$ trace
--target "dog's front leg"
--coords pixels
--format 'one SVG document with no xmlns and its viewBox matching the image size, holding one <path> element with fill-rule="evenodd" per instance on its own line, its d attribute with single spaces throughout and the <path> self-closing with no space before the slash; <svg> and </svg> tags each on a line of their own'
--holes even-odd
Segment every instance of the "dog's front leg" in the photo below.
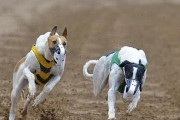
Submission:
<svg viewBox="0 0 180 120">
<path fill-rule="evenodd" d="M 21 113 L 23 117 L 25 117 L 27 113 L 28 109 L 28 107 L 32 99 L 32 97 L 28 94 L 27 98 L 25 102 L 24 107 Z"/>
<path fill-rule="evenodd" d="M 120 84 L 120 80 L 122 76 L 122 71 L 119 67 L 118 65 L 114 64 L 113 64 L 109 77 L 109 84 L 108 99 L 108 108 L 109 106 L 108 117 L 109 115 L 108 119 L 116 119 L 115 116 L 115 107 L 116 95 L 116 91 L 118 88 Z"/>
<path fill-rule="evenodd" d="M 129 104 L 127 112 L 128 114 L 134 110 L 136 108 L 137 104 L 140 99 L 140 90 L 138 90 L 135 96 L 130 104 Z"/>
<path fill-rule="evenodd" d="M 32 73 L 28 67 L 24 68 L 23 72 L 24 76 L 28 79 L 29 85 L 29 92 L 32 97 L 34 97 L 36 92 L 35 78 L 33 73 Z"/>
<path fill-rule="evenodd" d="M 61 78 L 60 75 L 56 75 L 58 76 L 54 76 L 46 86 L 45 85 L 42 91 L 36 98 L 34 101 L 33 107 L 35 107 L 39 104 L 44 101 L 47 96 L 58 82 L 59 82 Z"/>
<path fill-rule="evenodd" d="M 141 94 L 140 90 L 138 90 L 134 98 L 133 97 L 133 101 L 129 104 L 127 112 L 128 114 L 133 111 L 136 107 L 140 99 L 140 94 Z M 146 72 L 148 71 L 145 71 L 142 81 L 143 81 L 143 85 L 145 83 L 146 79 Z"/>
</svg>

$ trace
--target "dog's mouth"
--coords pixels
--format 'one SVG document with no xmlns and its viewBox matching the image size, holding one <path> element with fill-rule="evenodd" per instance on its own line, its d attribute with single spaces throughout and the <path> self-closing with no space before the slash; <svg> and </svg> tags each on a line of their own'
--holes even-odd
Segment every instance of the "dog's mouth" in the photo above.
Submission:
<svg viewBox="0 0 180 120">
<path fill-rule="evenodd" d="M 126 84 L 124 89 L 123 98 L 127 100 L 132 100 L 134 97 L 136 93 L 139 88 L 140 85 L 138 81 L 133 79 L 133 80 L 128 79 L 124 80 L 126 81 Z"/>
<path fill-rule="evenodd" d="M 66 51 L 63 45 L 60 44 L 60 45 L 55 46 L 54 48 L 50 48 L 50 51 L 54 58 L 55 63 L 58 65 L 60 65 L 62 62 L 63 61 L 65 60 L 66 52 Z"/>
<path fill-rule="evenodd" d="M 140 87 L 140 82 L 136 80 L 132 79 L 133 80 L 127 79 L 126 82 L 126 91 L 125 92 L 132 95 L 135 95 L 137 91 Z"/>
<path fill-rule="evenodd" d="M 128 100 L 129 99 L 133 99 L 139 88 L 141 91 L 141 83 L 138 81 L 134 79 L 126 79 L 125 82 L 126 80 L 126 84 L 124 89 L 123 98 Z"/>
</svg>

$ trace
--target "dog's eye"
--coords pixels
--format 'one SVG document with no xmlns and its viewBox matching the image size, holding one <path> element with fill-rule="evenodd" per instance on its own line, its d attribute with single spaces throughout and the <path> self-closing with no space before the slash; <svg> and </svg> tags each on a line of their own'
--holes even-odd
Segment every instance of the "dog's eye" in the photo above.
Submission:
<svg viewBox="0 0 180 120">
<path fill-rule="evenodd" d="M 66 42 L 63 42 L 63 46 L 67 45 L 66 44 Z"/>
<path fill-rule="evenodd" d="M 132 73 L 129 71 L 128 70 L 125 74 L 126 78 L 131 78 L 132 77 Z"/>
<path fill-rule="evenodd" d="M 126 71 L 126 75 L 130 76 L 128 75 L 132 74 L 128 71 L 127 73 Z"/>
</svg>

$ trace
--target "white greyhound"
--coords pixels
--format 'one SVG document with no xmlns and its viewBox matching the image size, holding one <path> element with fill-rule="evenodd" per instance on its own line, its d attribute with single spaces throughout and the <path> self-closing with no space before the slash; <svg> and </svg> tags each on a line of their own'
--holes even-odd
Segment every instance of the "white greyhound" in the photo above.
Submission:
<svg viewBox="0 0 180 120">
<path fill-rule="evenodd" d="M 146 56 L 143 50 L 141 50 L 131 47 L 125 46 L 120 49 L 120 51 L 114 52 L 102 57 L 98 60 L 91 60 L 87 62 L 86 63 L 83 68 L 83 73 L 86 79 L 92 80 L 93 81 L 94 91 L 94 95 L 96 96 L 100 94 L 106 84 L 109 83 L 108 98 L 108 109 L 109 107 L 108 115 L 108 119 L 115 119 L 115 109 L 116 91 L 118 91 L 123 94 L 122 95 L 122 99 L 125 101 L 133 101 L 129 104 L 128 108 L 127 113 L 129 113 L 134 109 L 136 108 L 137 104 L 140 99 L 140 91 L 142 90 L 142 86 L 145 82 L 146 78 L 147 66 L 147 61 Z M 93 74 L 88 73 L 88 67 L 93 64 L 95 64 L 94 71 L 93 69 Z"/>
<path fill-rule="evenodd" d="M 15 118 L 16 107 L 16 103 L 22 91 L 27 84 L 29 89 L 29 94 L 24 105 L 23 112 L 22 110 L 22 115 L 26 115 L 27 113 L 28 106 L 30 102 L 34 97 L 35 99 L 33 105 L 35 107 L 39 104 L 43 102 L 47 96 L 54 87 L 60 80 L 63 74 L 64 70 L 66 56 L 67 36 L 67 31 L 66 27 L 61 37 L 56 33 L 57 29 L 56 25 L 52 30 L 51 32 L 48 32 L 43 35 L 40 35 L 37 40 L 36 43 L 32 48 L 30 52 L 28 52 L 26 56 L 21 59 L 16 65 L 13 72 L 13 89 L 11 95 L 11 106 L 9 116 L 9 120 L 14 120 Z M 38 95 L 37 88 L 42 89 Z"/>
</svg>

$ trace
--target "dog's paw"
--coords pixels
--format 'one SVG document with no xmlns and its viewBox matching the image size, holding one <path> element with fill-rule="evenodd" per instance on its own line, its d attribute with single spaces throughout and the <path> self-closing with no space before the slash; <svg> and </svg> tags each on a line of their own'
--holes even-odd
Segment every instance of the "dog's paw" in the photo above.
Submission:
<svg viewBox="0 0 180 120">
<path fill-rule="evenodd" d="M 35 107 L 44 101 L 47 95 L 45 92 L 43 92 L 39 94 L 34 101 L 33 107 Z"/>
<path fill-rule="evenodd" d="M 109 114 L 109 115 L 108 119 L 111 120 L 115 120 L 116 118 L 114 113 L 113 113 Z"/>
<path fill-rule="evenodd" d="M 129 104 L 128 108 L 129 109 L 125 112 L 129 114 L 130 113 L 136 108 L 137 104 L 138 103 L 133 102 Z"/>
<path fill-rule="evenodd" d="M 10 112 L 9 120 L 15 120 L 15 114 Z"/>
<path fill-rule="evenodd" d="M 36 107 L 42 102 L 41 95 L 38 95 L 34 101 L 34 104 L 31 106 Z"/>
<path fill-rule="evenodd" d="M 34 98 L 36 92 L 36 88 L 34 84 L 34 86 L 30 85 L 29 86 L 29 90 L 30 96 L 32 96 Z"/>
</svg>

